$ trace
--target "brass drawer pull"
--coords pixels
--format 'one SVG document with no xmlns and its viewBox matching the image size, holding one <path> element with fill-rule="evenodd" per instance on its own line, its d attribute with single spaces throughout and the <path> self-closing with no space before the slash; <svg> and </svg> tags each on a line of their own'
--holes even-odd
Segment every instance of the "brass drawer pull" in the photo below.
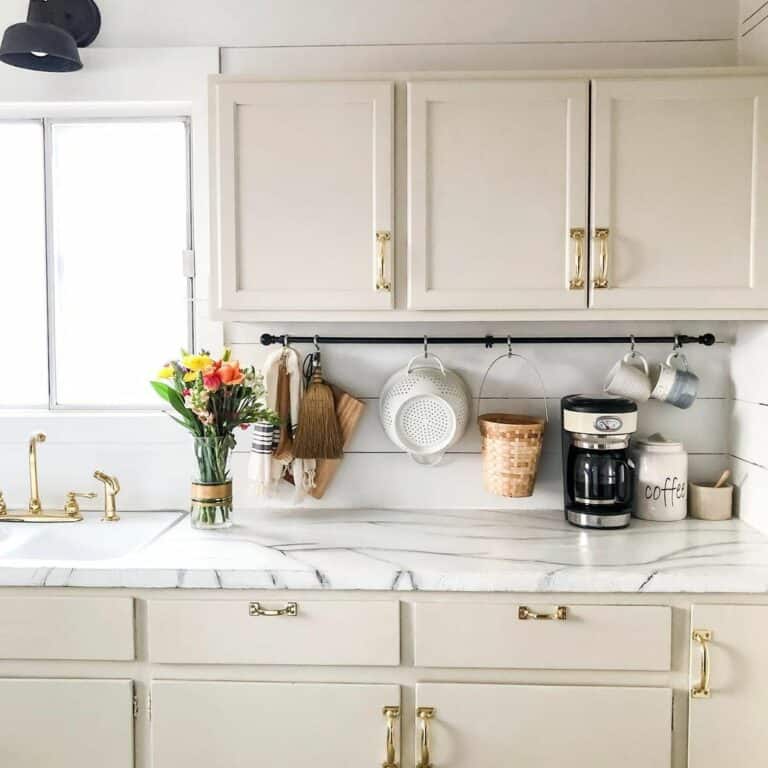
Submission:
<svg viewBox="0 0 768 768">
<path fill-rule="evenodd" d="M 386 280 L 386 252 L 385 254 L 386 244 L 391 240 L 392 234 L 388 231 L 376 231 L 377 251 L 377 271 L 376 290 L 380 292 L 391 292 L 391 283 Z"/>
<path fill-rule="evenodd" d="M 596 228 L 594 234 L 595 239 L 599 242 L 598 271 L 597 275 L 592 282 L 595 289 L 604 289 L 609 287 L 608 275 L 609 271 L 609 252 L 608 247 L 609 229 L 605 228 Z"/>
<path fill-rule="evenodd" d="M 582 228 L 574 228 L 570 230 L 570 238 L 575 244 L 575 276 L 570 280 L 569 287 L 572 290 L 584 289 L 584 242 L 585 230 Z"/>
<path fill-rule="evenodd" d="M 400 707 L 396 706 L 384 706 L 383 713 L 386 719 L 386 756 L 385 761 L 382 765 L 382 768 L 399 768 L 399 764 L 397 761 L 395 741 L 395 724 L 400 716 Z"/>
<path fill-rule="evenodd" d="M 294 617 L 298 615 L 298 603 L 294 602 L 287 602 L 284 608 L 276 609 L 264 609 L 259 602 L 251 602 L 249 605 L 249 616 L 253 617 L 260 616 L 266 617 L 289 616 Z"/>
<path fill-rule="evenodd" d="M 430 738 L 429 721 L 435 716 L 435 709 L 432 707 L 417 707 L 417 718 L 419 719 L 420 727 L 419 743 L 420 749 L 420 759 L 415 768 L 433 768 L 430 759 Z"/>
<path fill-rule="evenodd" d="M 526 606 L 520 606 L 518 610 L 518 618 L 521 620 L 546 620 L 563 621 L 567 620 L 567 608 L 564 606 L 556 606 L 554 613 L 538 613 L 530 609 Z"/>
<path fill-rule="evenodd" d="M 697 699 L 711 697 L 710 682 L 710 665 L 709 642 L 712 638 L 712 632 L 708 630 L 694 629 L 692 633 L 692 638 L 699 646 L 701 650 L 700 675 L 698 684 L 691 688 L 691 698 Z"/>
</svg>

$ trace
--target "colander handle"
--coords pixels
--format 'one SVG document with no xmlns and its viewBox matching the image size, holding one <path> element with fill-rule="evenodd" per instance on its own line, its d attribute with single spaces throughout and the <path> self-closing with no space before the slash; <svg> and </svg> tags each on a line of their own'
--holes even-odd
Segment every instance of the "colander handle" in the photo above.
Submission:
<svg viewBox="0 0 768 768">
<path fill-rule="evenodd" d="M 547 397 L 546 391 L 543 379 L 537 367 L 526 357 L 517 353 L 507 352 L 493 360 L 488 367 L 482 379 L 478 396 L 477 413 L 479 419 L 482 396 L 485 384 L 488 376 L 496 363 L 503 359 L 517 358 L 522 360 L 529 365 L 534 372 L 540 385 L 544 403 L 545 422 L 549 424 Z"/>
<path fill-rule="evenodd" d="M 445 378 L 446 372 L 444 365 L 438 356 L 428 352 L 426 355 L 416 355 L 410 360 L 407 369 L 407 373 L 410 374 L 414 368 L 419 368 L 426 367 L 433 368 L 438 367 Z M 437 366 L 430 364 L 430 360 L 434 360 L 437 364 Z M 422 361 L 423 365 L 414 365 L 417 361 Z"/>
</svg>

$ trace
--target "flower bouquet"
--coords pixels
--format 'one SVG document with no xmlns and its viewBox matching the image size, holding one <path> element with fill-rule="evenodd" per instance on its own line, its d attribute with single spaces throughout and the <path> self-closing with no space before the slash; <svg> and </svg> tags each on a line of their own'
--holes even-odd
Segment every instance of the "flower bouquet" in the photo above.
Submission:
<svg viewBox="0 0 768 768">
<path fill-rule="evenodd" d="M 165 400 L 177 414 L 170 416 L 193 435 L 196 473 L 192 483 L 191 524 L 197 528 L 226 528 L 232 525 L 232 484 L 230 470 L 231 453 L 235 445 L 234 431 L 255 422 L 279 423 L 277 415 L 263 404 L 265 393 L 262 376 L 252 367 L 241 369 L 238 361 L 231 360 L 231 350 L 225 349 L 220 360 L 215 360 L 205 351 L 198 354 L 190 354 L 182 350 L 181 359 L 169 362 L 160 370 L 152 386 L 159 396 Z"/>
</svg>

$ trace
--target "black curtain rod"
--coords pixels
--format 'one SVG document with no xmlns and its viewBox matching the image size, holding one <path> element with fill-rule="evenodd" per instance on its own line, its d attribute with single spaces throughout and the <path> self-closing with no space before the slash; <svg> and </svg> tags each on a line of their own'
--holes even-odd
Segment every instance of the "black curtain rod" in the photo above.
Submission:
<svg viewBox="0 0 768 768">
<path fill-rule="evenodd" d="M 262 345 L 267 346 L 275 344 L 311 344 L 315 342 L 319 344 L 424 344 L 425 340 L 430 344 L 483 344 L 487 349 L 496 344 L 574 344 L 629 344 L 633 341 L 637 344 L 664 343 L 681 345 L 690 344 L 699 344 L 712 347 L 716 340 L 714 334 L 708 333 L 697 336 L 682 334 L 670 336 L 604 336 L 584 337 L 580 336 L 566 337 L 502 337 L 489 335 L 478 337 L 443 337 L 439 336 L 397 337 L 380 337 L 308 336 L 280 335 L 265 333 L 260 338 Z"/>
</svg>

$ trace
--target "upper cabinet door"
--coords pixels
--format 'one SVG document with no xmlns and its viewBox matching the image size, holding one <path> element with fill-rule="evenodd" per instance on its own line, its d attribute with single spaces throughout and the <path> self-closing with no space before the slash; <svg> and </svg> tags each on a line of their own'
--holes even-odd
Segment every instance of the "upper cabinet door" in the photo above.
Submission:
<svg viewBox="0 0 768 768">
<path fill-rule="evenodd" d="M 586 308 L 586 279 L 583 255 L 587 192 L 587 82 L 582 80 L 442 81 L 414 82 L 408 84 L 409 208 L 409 309 L 473 309 L 492 310 L 564 308 Z"/>
<path fill-rule="evenodd" d="M 211 96 L 212 118 L 214 123 L 213 224 L 214 268 L 219 310 L 381 310 L 393 307 L 393 83 L 387 82 L 253 82 L 213 80 Z"/>
<path fill-rule="evenodd" d="M 757 77 L 726 77 L 718 78 L 681 78 L 593 81 L 591 305 L 600 308 L 659 309 L 756 308 L 768 307 L 768 79 Z"/>
</svg>

